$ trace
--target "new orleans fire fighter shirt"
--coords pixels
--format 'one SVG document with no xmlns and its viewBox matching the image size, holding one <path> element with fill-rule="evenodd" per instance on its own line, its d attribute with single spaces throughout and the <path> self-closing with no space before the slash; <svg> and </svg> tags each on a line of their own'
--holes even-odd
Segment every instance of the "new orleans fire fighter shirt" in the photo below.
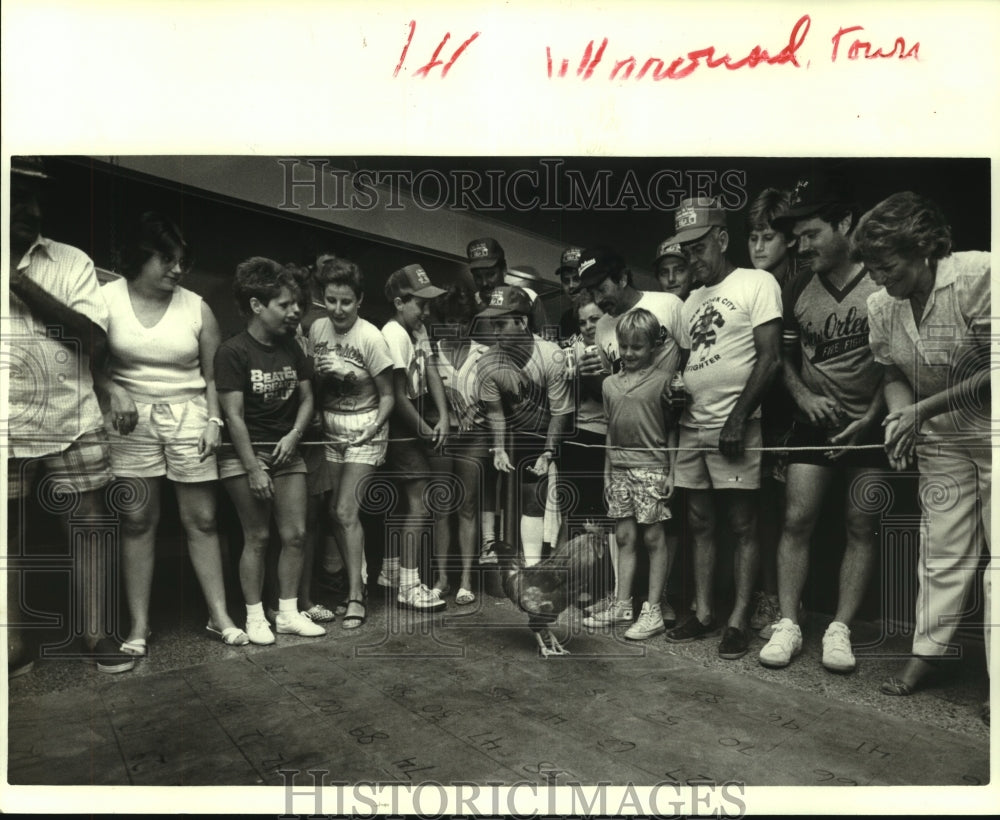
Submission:
<svg viewBox="0 0 1000 820">
<path fill-rule="evenodd" d="M 869 344 L 868 297 L 879 289 L 863 268 L 843 289 L 839 290 L 822 275 L 809 273 L 800 277 L 785 293 L 783 341 L 786 352 L 798 346 L 801 352 L 800 376 L 806 387 L 813 392 L 837 401 L 852 420 L 862 417 L 869 408 L 881 380 L 881 369 L 875 360 Z M 805 415 L 796 407 L 795 417 L 805 421 Z"/>
</svg>

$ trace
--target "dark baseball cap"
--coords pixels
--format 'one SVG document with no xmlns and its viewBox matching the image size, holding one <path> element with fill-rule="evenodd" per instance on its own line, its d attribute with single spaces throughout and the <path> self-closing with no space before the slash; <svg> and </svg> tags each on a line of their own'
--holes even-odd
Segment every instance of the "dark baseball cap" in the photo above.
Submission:
<svg viewBox="0 0 1000 820">
<path fill-rule="evenodd" d="M 674 241 L 674 237 L 670 237 L 659 244 L 656 251 L 656 255 L 653 264 L 654 268 L 658 265 L 661 260 L 666 257 L 671 256 L 679 258 L 683 260 L 687 258 L 681 248 L 680 244 Z"/>
<path fill-rule="evenodd" d="M 790 230 L 794 222 L 813 216 L 831 205 L 842 205 L 853 210 L 855 201 L 853 187 L 843 176 L 822 173 L 800 177 L 793 190 L 789 208 L 783 213 L 775 217 L 772 222 L 775 228 L 785 231 Z"/>
<path fill-rule="evenodd" d="M 473 269 L 494 267 L 499 261 L 505 257 L 503 249 L 495 239 L 488 237 L 471 241 L 467 247 L 468 266 Z"/>
<path fill-rule="evenodd" d="M 515 313 L 527 316 L 531 311 L 531 303 L 530 299 L 523 289 L 516 286 L 505 285 L 494 288 L 490 293 L 488 301 L 485 308 L 478 315 L 488 317 Z"/>
<path fill-rule="evenodd" d="M 555 272 L 558 277 L 565 271 L 570 272 L 578 272 L 581 256 L 583 249 L 576 247 L 571 247 L 564 250 L 561 255 L 560 265 Z"/>
<path fill-rule="evenodd" d="M 581 253 L 579 267 L 581 287 L 591 287 L 597 285 L 605 279 L 618 274 L 626 268 L 625 260 L 615 251 L 606 247 L 597 247 L 585 250 Z"/>
</svg>

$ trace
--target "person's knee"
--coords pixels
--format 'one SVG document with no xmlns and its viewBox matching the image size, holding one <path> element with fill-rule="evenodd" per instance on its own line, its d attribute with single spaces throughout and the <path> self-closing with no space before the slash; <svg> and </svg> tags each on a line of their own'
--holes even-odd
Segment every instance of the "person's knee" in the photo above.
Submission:
<svg viewBox="0 0 1000 820">
<path fill-rule="evenodd" d="M 192 510 L 182 510 L 180 516 L 182 525 L 187 533 L 202 536 L 213 536 L 217 534 L 217 521 L 213 510 L 200 508 Z"/>
<path fill-rule="evenodd" d="M 356 526 L 359 522 L 359 510 L 353 498 L 349 499 L 341 500 L 336 503 L 333 510 L 333 516 L 335 523 L 344 528 L 350 528 Z"/>
<path fill-rule="evenodd" d="M 665 536 L 662 524 L 658 523 L 644 527 L 642 535 L 644 545 L 650 552 L 657 551 L 665 548 Z"/>
<path fill-rule="evenodd" d="M 710 509 L 705 503 L 697 502 L 692 499 L 688 508 L 688 520 L 692 533 L 695 538 L 702 538 L 709 537 L 713 534 L 714 528 L 714 523 L 711 517 Z"/>
<path fill-rule="evenodd" d="M 141 537 L 149 534 L 158 525 L 158 512 L 149 505 L 144 508 L 120 517 L 122 536 L 134 538 Z"/>
<path fill-rule="evenodd" d="M 281 530 L 279 534 L 283 549 L 301 550 L 304 545 L 306 536 L 305 527 L 293 526 Z"/>
<path fill-rule="evenodd" d="M 244 529 L 244 551 L 264 553 L 268 545 L 270 536 L 270 530 L 266 527 L 256 527 L 249 529 Z"/>
<path fill-rule="evenodd" d="M 739 498 L 731 505 L 728 518 L 731 531 L 740 544 L 752 541 L 756 542 L 756 535 L 757 517 L 755 503 L 752 499 Z"/>
<path fill-rule="evenodd" d="M 878 529 L 877 522 L 867 515 L 861 516 L 856 515 L 847 517 L 845 524 L 847 542 L 863 549 L 874 550 L 878 539 Z"/>
</svg>

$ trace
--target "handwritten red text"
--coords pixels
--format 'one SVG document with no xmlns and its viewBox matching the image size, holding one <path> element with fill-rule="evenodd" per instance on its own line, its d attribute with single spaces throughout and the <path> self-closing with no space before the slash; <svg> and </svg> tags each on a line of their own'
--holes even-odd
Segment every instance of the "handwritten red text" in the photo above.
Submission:
<svg viewBox="0 0 1000 820">
<path fill-rule="evenodd" d="M 856 61 L 860 57 L 867 59 L 887 58 L 898 57 L 898 59 L 905 59 L 910 58 L 919 59 L 918 53 L 921 43 L 917 42 L 907 50 L 904 38 L 897 37 L 890 52 L 885 52 L 880 47 L 873 50 L 870 42 L 855 39 L 848 49 L 847 54 L 847 59 Z M 842 37 L 847 34 L 864 30 L 862 26 L 850 26 L 848 27 L 841 27 L 832 39 L 833 48 L 831 58 L 831 62 L 836 62 Z"/>
<path fill-rule="evenodd" d="M 422 66 L 414 73 L 414 77 L 429 77 L 432 69 L 442 65 L 441 78 L 445 78 L 452 67 L 465 50 L 479 37 L 481 32 L 476 31 L 453 52 L 450 60 L 446 64 L 439 58 L 442 50 L 450 38 L 450 32 L 446 32 L 428 62 Z M 401 53 L 400 59 L 393 74 L 394 78 L 398 75 L 403 66 L 416 29 L 416 21 L 409 21 L 409 34 Z"/>
</svg>

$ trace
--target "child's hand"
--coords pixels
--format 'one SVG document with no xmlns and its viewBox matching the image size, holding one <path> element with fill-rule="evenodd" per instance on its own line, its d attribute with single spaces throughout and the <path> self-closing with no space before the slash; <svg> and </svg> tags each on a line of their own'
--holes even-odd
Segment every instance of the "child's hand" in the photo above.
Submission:
<svg viewBox="0 0 1000 820">
<path fill-rule="evenodd" d="M 675 481 L 673 473 L 668 473 L 664 483 L 664 490 L 662 496 L 662 500 L 669 501 L 673 496 L 675 488 Z"/>
</svg>

